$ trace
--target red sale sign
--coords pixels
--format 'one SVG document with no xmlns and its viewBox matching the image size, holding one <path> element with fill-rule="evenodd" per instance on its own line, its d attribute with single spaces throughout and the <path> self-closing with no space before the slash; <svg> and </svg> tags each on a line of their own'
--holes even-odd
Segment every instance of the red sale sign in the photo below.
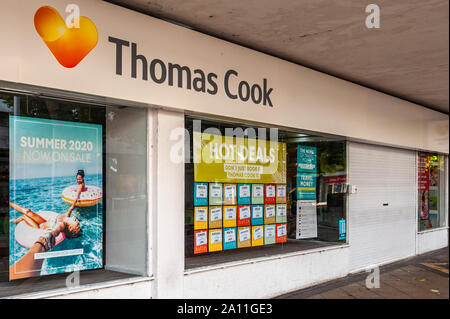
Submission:
<svg viewBox="0 0 450 319">
<path fill-rule="evenodd" d="M 338 183 L 338 184 L 342 183 L 346 183 L 347 177 L 347 175 L 338 175 L 336 176 L 327 176 L 326 178 L 326 182 L 329 184 Z"/>
</svg>

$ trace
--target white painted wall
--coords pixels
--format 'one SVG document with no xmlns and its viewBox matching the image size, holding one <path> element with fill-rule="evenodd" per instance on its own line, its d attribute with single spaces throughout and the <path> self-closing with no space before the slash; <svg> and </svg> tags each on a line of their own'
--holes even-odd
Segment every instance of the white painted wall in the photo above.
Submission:
<svg viewBox="0 0 450 319">
<path fill-rule="evenodd" d="M 187 271 L 184 277 L 184 298 L 199 298 L 208 299 L 235 298 L 239 299 L 254 298 L 269 298 L 298 289 L 303 288 L 329 280 L 348 275 L 348 268 L 349 246 L 341 246 L 287 255 L 274 256 L 267 258 L 254 259 L 248 262 L 233 263 L 204 269 Z"/>
<path fill-rule="evenodd" d="M 181 298 L 183 294 L 184 248 L 184 210 L 185 206 L 184 191 L 184 114 L 155 109 L 152 113 L 153 143 L 152 172 L 153 179 L 152 209 L 152 227 L 150 235 L 152 242 L 152 268 L 155 279 L 152 292 L 152 298 Z M 177 144 L 181 162 L 177 163 L 170 160 L 170 153 Z M 172 134 L 174 132 L 182 132 L 181 136 Z"/>
<path fill-rule="evenodd" d="M 422 254 L 434 250 L 446 247 L 448 246 L 448 227 L 443 227 L 445 228 L 432 229 L 420 232 L 417 233 L 417 254 Z"/>
<path fill-rule="evenodd" d="M 151 299 L 152 282 L 150 279 L 145 281 L 141 281 L 129 283 L 115 284 L 108 286 L 104 285 L 99 287 L 90 287 L 92 288 L 85 287 L 81 289 L 73 291 L 63 291 L 51 293 L 44 299 L 118 299 L 116 298 L 125 299 Z"/>
</svg>

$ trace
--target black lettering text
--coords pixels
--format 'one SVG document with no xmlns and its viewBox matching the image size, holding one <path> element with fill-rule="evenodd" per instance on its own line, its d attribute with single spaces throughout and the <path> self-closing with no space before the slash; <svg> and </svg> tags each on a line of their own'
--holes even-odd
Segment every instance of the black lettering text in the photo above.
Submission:
<svg viewBox="0 0 450 319">
<path fill-rule="evenodd" d="M 262 91 L 260 86 L 256 84 L 254 84 L 251 89 L 251 96 L 252 100 L 255 104 L 259 104 L 261 102 L 262 98 Z"/>
<path fill-rule="evenodd" d="M 212 95 L 213 95 L 217 94 L 218 90 L 218 86 L 214 79 L 217 79 L 218 77 L 217 75 L 213 73 L 209 73 L 207 79 L 208 77 L 208 82 L 211 87 L 212 87 L 212 90 L 208 88 L 207 92 Z"/>
<path fill-rule="evenodd" d="M 131 50 L 131 76 L 136 79 L 137 60 L 140 60 L 142 64 L 142 79 L 147 81 L 148 77 L 148 69 L 147 59 L 142 55 L 138 55 L 137 52 L 137 47 L 136 43 L 132 43 Z"/>
<path fill-rule="evenodd" d="M 190 69 L 186 66 L 181 67 L 179 64 L 175 64 L 169 63 L 168 66 L 169 77 L 168 84 L 173 87 L 173 76 L 174 70 L 177 70 L 178 83 L 178 87 L 181 88 L 183 87 L 183 71 L 185 72 L 186 76 L 186 82 L 187 86 L 186 88 L 190 90 L 191 88 L 191 73 Z"/>
<path fill-rule="evenodd" d="M 197 70 L 194 70 L 194 74 L 198 74 L 200 76 L 193 79 L 193 87 L 195 91 L 200 92 L 205 92 L 206 90 L 206 82 L 205 75 L 203 71 L 199 69 L 195 69 Z"/>
<path fill-rule="evenodd" d="M 250 96 L 250 88 L 248 83 L 244 81 L 241 81 L 238 88 L 239 96 L 240 99 L 245 102 L 248 101 L 248 100 Z"/>
<path fill-rule="evenodd" d="M 269 104 L 269 106 L 273 107 L 272 103 L 270 99 L 270 94 L 273 90 L 273 88 L 269 88 L 271 89 L 267 90 L 267 79 L 264 78 L 263 83 L 264 94 L 263 95 L 263 104 L 265 105 Z"/>
<path fill-rule="evenodd" d="M 232 99 L 237 99 L 238 96 L 231 93 L 229 89 L 229 78 L 231 75 L 238 76 L 238 74 L 236 71 L 232 70 L 228 70 L 225 75 L 224 80 L 224 86 L 225 92 L 228 97 Z"/>
<path fill-rule="evenodd" d="M 167 73 L 166 67 L 163 61 L 158 59 L 155 59 L 151 61 L 150 66 L 150 75 L 153 81 L 159 84 L 160 84 L 164 83 L 166 79 Z M 156 72 L 156 65 L 159 64 L 160 68 L 160 76 L 158 79 Z"/>
<path fill-rule="evenodd" d="M 116 44 L 116 74 L 118 75 L 122 75 L 122 46 L 130 47 L 129 46 L 129 42 L 116 38 L 109 36 L 108 39 L 108 41 L 113 43 Z"/>
</svg>

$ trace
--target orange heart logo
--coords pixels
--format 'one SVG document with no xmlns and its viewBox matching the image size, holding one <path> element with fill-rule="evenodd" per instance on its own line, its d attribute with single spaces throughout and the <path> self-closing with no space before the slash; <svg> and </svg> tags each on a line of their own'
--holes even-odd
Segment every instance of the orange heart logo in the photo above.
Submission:
<svg viewBox="0 0 450 319">
<path fill-rule="evenodd" d="M 37 32 L 55 57 L 61 65 L 67 68 L 72 68 L 79 64 L 83 59 L 96 45 L 98 41 L 98 33 L 95 24 L 88 18 L 83 16 L 79 18 L 79 28 L 69 28 L 56 9 L 49 6 L 43 6 L 36 11 L 34 18 L 34 24 Z"/>
</svg>

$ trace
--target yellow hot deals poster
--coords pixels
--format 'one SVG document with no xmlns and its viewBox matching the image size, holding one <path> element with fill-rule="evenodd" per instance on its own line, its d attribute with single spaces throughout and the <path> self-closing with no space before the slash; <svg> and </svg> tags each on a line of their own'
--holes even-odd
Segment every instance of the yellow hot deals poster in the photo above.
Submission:
<svg viewBox="0 0 450 319">
<path fill-rule="evenodd" d="M 196 182 L 209 182 L 246 183 L 286 183 L 286 144 L 281 142 L 274 142 L 267 140 L 263 140 L 230 136 L 223 136 L 212 134 L 194 132 L 193 140 L 194 152 L 194 177 Z"/>
</svg>

